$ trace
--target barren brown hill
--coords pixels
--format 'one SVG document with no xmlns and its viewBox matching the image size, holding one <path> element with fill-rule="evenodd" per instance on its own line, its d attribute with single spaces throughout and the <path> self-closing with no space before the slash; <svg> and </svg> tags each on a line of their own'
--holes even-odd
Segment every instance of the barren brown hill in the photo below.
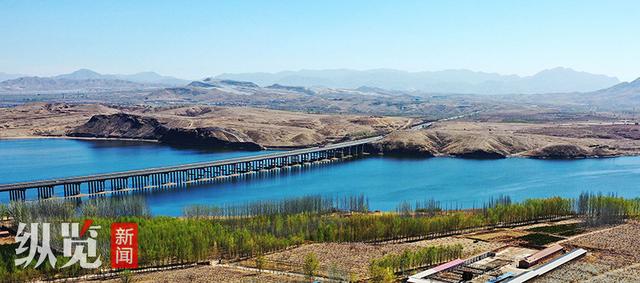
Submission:
<svg viewBox="0 0 640 283">
<path fill-rule="evenodd" d="M 87 137 L 113 137 L 147 139 L 158 139 L 160 135 L 157 128 L 161 125 L 165 130 L 180 131 L 189 134 L 193 137 L 225 137 L 231 141 L 250 142 L 268 147 L 300 147 L 383 134 L 412 124 L 412 118 L 403 118 L 372 116 L 338 115 L 322 115 L 242 107 L 191 106 L 185 107 L 153 107 L 143 106 L 119 107 L 94 104 L 82 104 L 74 105 L 37 103 L 8 108 L 0 108 L 0 137 L 60 136 L 71 135 Z M 98 116 L 89 123 L 94 115 L 113 115 L 111 116 Z"/>
<path fill-rule="evenodd" d="M 303 147 L 386 134 L 385 139 L 369 148 L 373 152 L 414 156 L 453 156 L 473 158 L 499 158 L 511 156 L 546 158 L 576 158 L 602 156 L 635 155 L 640 153 L 640 126 L 624 121 L 541 123 L 466 122 L 458 121 L 436 122 L 429 129 L 417 130 L 408 129 L 415 121 L 409 118 L 347 115 L 324 115 L 244 107 L 191 106 L 177 107 L 161 107 L 139 106 L 121 107 L 96 104 L 54 104 L 37 103 L 7 108 L 0 108 L 0 137 L 67 136 L 148 139 L 152 139 L 174 144 L 197 145 L 251 149 L 266 147 Z"/>
<path fill-rule="evenodd" d="M 77 127 L 88 121 L 93 115 L 106 114 L 114 114 L 120 112 L 120 110 L 99 104 L 87 104 L 79 105 L 40 103 L 34 103 L 14 107 L 0 108 L 0 138 L 15 138 L 45 136 L 64 136 L 66 132 L 73 128 Z"/>
<path fill-rule="evenodd" d="M 601 125 L 565 124 L 561 125 L 553 124 L 482 123 L 478 122 L 441 122 L 435 124 L 430 128 L 418 131 L 401 130 L 389 135 L 373 146 L 375 150 L 387 154 L 435 156 L 453 156 L 475 158 L 500 158 L 512 156 L 517 156 L 543 158 L 576 158 L 602 156 L 635 155 L 640 154 L 640 140 L 629 134 L 610 134 L 603 138 L 595 138 L 596 134 L 590 135 L 595 137 L 575 136 L 575 131 L 580 132 L 586 127 L 603 133 L 614 132 L 622 127 L 621 125 Z M 633 124 L 626 127 L 639 127 Z M 559 131 L 553 129 L 564 129 Z"/>
<path fill-rule="evenodd" d="M 216 148 L 238 149 L 259 150 L 264 148 L 243 133 L 232 129 L 227 129 L 218 127 L 178 128 L 170 127 L 160 122 L 155 117 L 142 116 L 124 113 L 117 113 L 109 115 L 95 115 L 86 123 L 67 132 L 67 136 L 80 137 L 117 138 L 157 140 L 168 144 L 181 145 L 204 146 Z"/>
<path fill-rule="evenodd" d="M 595 154 L 594 152 L 575 144 L 550 144 L 552 145 L 547 145 L 540 148 L 534 149 L 524 153 L 523 156 L 530 156 L 538 158 L 558 159 L 579 158 L 583 158 Z M 604 153 L 608 153 L 604 151 L 600 153 Z"/>
</svg>

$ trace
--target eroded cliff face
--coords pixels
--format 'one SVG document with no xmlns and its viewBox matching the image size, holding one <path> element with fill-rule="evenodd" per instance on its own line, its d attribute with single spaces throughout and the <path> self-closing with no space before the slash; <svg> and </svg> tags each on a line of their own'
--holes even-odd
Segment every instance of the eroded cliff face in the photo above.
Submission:
<svg viewBox="0 0 640 283">
<path fill-rule="evenodd" d="M 597 155 L 589 149 L 584 148 L 580 146 L 571 144 L 553 144 L 537 149 L 524 153 L 523 156 L 527 156 L 535 158 L 548 159 L 566 159 L 583 158 L 595 155 Z M 609 155 L 605 152 L 600 152 L 600 156 L 605 155 Z"/>
<path fill-rule="evenodd" d="M 251 138 L 237 131 L 216 127 L 194 128 L 179 128 L 169 127 L 159 121 L 155 118 L 123 113 L 117 113 L 109 115 L 95 115 L 86 123 L 68 132 L 66 136 L 79 137 L 116 138 L 141 139 L 156 140 L 167 144 L 187 146 L 201 146 L 219 149 L 230 149 L 259 150 L 264 149 L 262 146 L 252 141 Z"/>
<path fill-rule="evenodd" d="M 166 132 L 160 139 L 161 142 L 174 145 L 201 146 L 216 148 L 241 149 L 244 150 L 261 150 L 265 148 L 254 142 L 247 136 L 237 131 L 213 127 L 209 127 L 207 128 L 196 128 L 192 129 L 176 128 L 169 128 Z"/>
<path fill-rule="evenodd" d="M 79 137 L 117 138 L 141 139 L 159 140 L 164 136 L 168 129 L 157 120 L 153 118 L 121 113 L 107 115 L 95 115 L 86 123 L 68 132 L 66 136 Z"/>
</svg>

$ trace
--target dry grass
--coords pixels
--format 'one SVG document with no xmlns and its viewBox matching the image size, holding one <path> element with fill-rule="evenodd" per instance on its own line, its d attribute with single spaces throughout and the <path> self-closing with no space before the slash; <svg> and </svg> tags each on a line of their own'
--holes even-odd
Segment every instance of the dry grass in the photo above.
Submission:
<svg viewBox="0 0 640 283">
<path fill-rule="evenodd" d="M 95 114 L 113 114 L 118 112 L 118 110 L 100 105 L 75 105 L 55 104 L 35 103 L 8 108 L 0 108 L 0 138 L 17 137 L 27 137 L 49 135 L 60 136 L 72 128 L 79 126 L 87 121 Z"/>
<path fill-rule="evenodd" d="M 566 282 L 574 282 L 593 279 L 594 277 L 601 276 L 606 277 L 606 274 L 612 270 L 621 267 L 620 263 L 616 263 L 617 261 L 598 253 L 591 252 L 579 260 L 568 263 L 560 268 L 550 272 L 535 282 L 551 282 L 555 283 Z M 614 282 L 612 281 L 606 280 L 603 282 Z"/>
<path fill-rule="evenodd" d="M 283 275 L 278 275 L 266 273 L 259 273 L 221 266 L 199 266 L 197 267 L 158 272 L 139 274 L 132 276 L 133 282 L 140 283 L 145 283 L 160 282 L 164 283 L 175 282 L 203 283 L 214 282 L 271 282 L 275 283 L 280 282 L 301 282 L 303 278 Z M 122 281 L 119 278 L 105 281 L 114 283 Z"/>
<path fill-rule="evenodd" d="M 460 244 L 464 246 L 463 256 L 468 256 L 482 252 L 492 250 L 502 246 L 502 244 L 479 241 L 458 237 L 447 237 L 438 239 L 421 241 L 410 243 L 376 245 L 360 243 L 321 243 L 304 245 L 293 249 L 272 254 L 265 257 L 268 261 L 280 263 L 287 266 L 293 266 L 302 264 L 305 256 L 309 253 L 313 253 L 317 255 L 320 263 L 321 275 L 327 276 L 332 267 L 337 267 L 345 273 L 354 275 L 361 279 L 368 275 L 368 269 L 370 261 L 388 254 L 395 254 L 400 253 L 406 249 L 414 250 L 418 247 L 422 247 L 438 245 L 449 245 Z M 254 260 L 250 260 L 241 264 L 252 266 Z"/>
<path fill-rule="evenodd" d="M 579 236 L 570 241 L 569 244 L 591 250 L 597 250 L 609 254 L 627 256 L 634 259 L 636 262 L 640 262 L 640 242 L 637 240 L 640 235 L 640 223 L 635 222 L 617 226 L 602 232 L 588 234 L 583 236 Z"/>
<path fill-rule="evenodd" d="M 640 234 L 640 224 L 634 222 L 617 226 L 612 228 L 577 236 L 565 243 L 569 248 L 574 247 L 581 247 L 586 249 L 590 252 L 586 256 L 549 273 L 535 282 L 574 282 L 578 281 L 601 282 L 637 282 L 640 275 L 640 244 L 638 244 L 637 239 Z"/>
</svg>

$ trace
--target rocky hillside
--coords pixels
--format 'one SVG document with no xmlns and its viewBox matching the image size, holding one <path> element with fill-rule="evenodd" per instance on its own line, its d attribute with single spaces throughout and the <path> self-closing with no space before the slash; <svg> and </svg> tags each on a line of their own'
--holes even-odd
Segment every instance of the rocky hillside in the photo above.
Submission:
<svg viewBox="0 0 640 283">
<path fill-rule="evenodd" d="M 537 158 L 548 159 L 561 159 L 582 158 L 594 155 L 596 153 L 578 145 L 570 144 L 552 144 L 540 148 L 534 149 L 530 151 L 524 153 L 523 156 L 528 156 Z M 600 153 L 607 154 L 604 151 Z"/>
<path fill-rule="evenodd" d="M 270 147 L 304 147 L 383 134 L 411 125 L 412 119 L 403 118 L 372 116 L 338 115 L 322 115 L 241 107 L 190 106 L 186 107 L 153 107 L 143 106 L 121 107 L 92 104 L 58 104 L 36 103 L 0 109 L 0 137 L 60 136 L 147 139 L 159 140 L 168 143 L 187 145 L 204 145 L 214 147 L 227 147 L 227 142 L 243 148 Z"/>
<path fill-rule="evenodd" d="M 417 131 L 405 130 L 392 133 L 379 142 L 373 145 L 371 151 L 391 155 L 414 156 L 453 156 L 466 158 L 489 159 L 521 156 L 526 157 L 552 159 L 562 159 L 626 155 L 635 155 L 640 153 L 640 140 L 634 136 L 609 135 L 604 138 L 590 137 L 574 137 L 572 129 L 577 129 L 581 130 L 588 127 L 583 125 L 565 125 L 565 135 L 561 136 L 557 129 L 558 125 L 548 125 L 544 126 L 527 124 L 487 123 L 452 122 L 448 123 L 437 123 L 433 128 Z M 621 125 L 611 125 L 598 127 L 588 126 L 592 128 L 597 128 L 604 132 L 620 129 Z"/>
<path fill-rule="evenodd" d="M 163 125 L 153 118 L 134 115 L 123 113 L 117 113 L 109 115 L 95 115 L 86 123 L 68 132 L 67 136 L 80 137 L 118 138 L 160 140 L 166 134 L 167 128 Z"/>
<path fill-rule="evenodd" d="M 230 149 L 260 150 L 264 148 L 251 140 L 248 136 L 234 130 L 230 130 L 216 127 L 198 128 L 171 128 L 154 118 L 122 113 L 108 115 L 95 115 L 86 123 L 68 132 L 67 136 L 80 137 L 117 138 L 157 140 L 164 143 L 178 145 L 201 146 Z"/>
<path fill-rule="evenodd" d="M 453 156 L 465 158 L 482 159 L 488 159 L 503 158 L 528 149 L 527 145 L 520 139 L 504 136 L 482 136 L 471 134 L 464 134 L 452 133 L 444 131 L 428 131 L 401 131 L 391 134 L 381 141 L 373 145 L 374 152 L 393 155 L 406 156 Z"/>
<path fill-rule="evenodd" d="M 234 130 L 215 127 L 207 127 L 205 128 L 196 128 L 192 129 L 176 128 L 169 128 L 165 134 L 159 139 L 162 142 L 175 145 L 190 146 L 201 146 L 215 148 L 242 149 L 243 150 L 261 150 L 266 148 L 255 142 L 249 137 L 242 133 Z"/>
</svg>

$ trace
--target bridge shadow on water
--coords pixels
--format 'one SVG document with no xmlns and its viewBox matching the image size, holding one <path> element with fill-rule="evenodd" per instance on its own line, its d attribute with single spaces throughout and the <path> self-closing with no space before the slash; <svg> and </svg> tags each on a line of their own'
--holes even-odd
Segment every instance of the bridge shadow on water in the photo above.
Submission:
<svg viewBox="0 0 640 283">
<path fill-rule="evenodd" d="M 293 176 L 304 174 L 309 171 L 316 170 L 332 166 L 340 166 L 345 162 L 357 160 L 355 159 L 340 161 L 329 161 L 310 163 L 302 165 L 271 169 L 233 175 L 224 177 L 220 177 L 200 182 L 190 183 L 181 183 L 176 185 L 159 188 L 127 191 L 123 193 L 132 195 L 157 197 L 159 198 L 174 197 L 178 194 L 189 194 L 190 197 L 196 196 L 205 191 L 223 188 L 227 189 L 241 183 L 248 184 L 260 182 L 264 180 L 270 179 L 287 178 Z"/>
<path fill-rule="evenodd" d="M 210 190 L 222 189 L 229 193 L 229 189 L 233 189 L 240 184 L 246 184 L 257 183 L 269 179 L 288 178 L 292 176 L 301 175 L 308 171 L 321 170 L 330 166 L 334 167 L 345 165 L 345 162 L 352 162 L 367 157 L 351 157 L 351 158 L 340 160 L 326 160 L 285 167 L 249 172 L 226 176 L 181 183 L 167 183 L 160 187 L 137 189 L 110 190 L 108 184 L 104 193 L 90 196 L 83 195 L 76 197 L 70 197 L 64 198 L 62 190 L 57 190 L 53 192 L 52 199 L 64 199 L 68 201 L 72 201 L 82 202 L 83 200 L 110 197 L 117 197 L 142 196 L 150 202 L 158 201 L 167 202 L 177 199 L 195 199 L 204 195 L 208 196 L 211 200 Z M 26 191 L 26 201 L 38 201 L 37 190 Z M 0 203 L 8 203 L 9 199 L 8 194 L 2 194 L 0 197 Z M 87 193 L 89 189 L 86 184 L 82 184 L 80 190 L 82 194 Z M 244 192 L 235 190 L 230 193 L 243 193 Z M 217 205 L 223 199 L 220 199 L 216 201 Z"/>
</svg>

